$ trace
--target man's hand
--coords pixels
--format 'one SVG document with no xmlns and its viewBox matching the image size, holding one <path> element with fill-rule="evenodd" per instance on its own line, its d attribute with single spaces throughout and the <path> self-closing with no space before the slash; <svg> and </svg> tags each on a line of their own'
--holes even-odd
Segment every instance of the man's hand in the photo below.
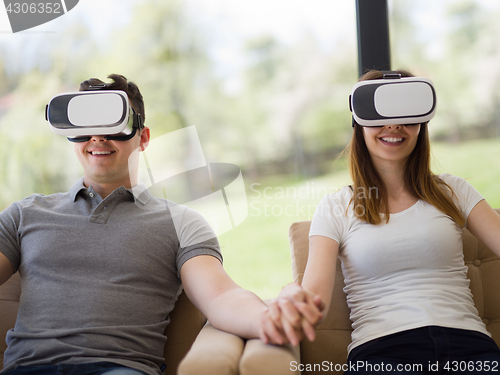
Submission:
<svg viewBox="0 0 500 375">
<path fill-rule="evenodd" d="M 293 283 L 284 287 L 278 298 L 269 302 L 267 307 L 262 314 L 260 338 L 266 343 L 281 344 L 290 343 L 295 346 L 306 336 L 312 342 L 315 338 L 315 332 L 314 328 L 323 317 L 322 312 L 325 306 L 320 297 L 313 294 L 305 290 L 297 283 Z"/>
</svg>

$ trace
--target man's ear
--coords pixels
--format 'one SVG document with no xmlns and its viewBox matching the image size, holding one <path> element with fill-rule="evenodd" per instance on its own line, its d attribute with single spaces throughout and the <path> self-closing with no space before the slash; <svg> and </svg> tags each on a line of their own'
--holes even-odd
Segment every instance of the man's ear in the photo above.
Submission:
<svg viewBox="0 0 500 375">
<path fill-rule="evenodd" d="M 148 147 L 150 139 L 150 129 L 147 127 L 145 127 L 141 130 L 140 135 L 140 151 L 143 151 Z"/>
</svg>

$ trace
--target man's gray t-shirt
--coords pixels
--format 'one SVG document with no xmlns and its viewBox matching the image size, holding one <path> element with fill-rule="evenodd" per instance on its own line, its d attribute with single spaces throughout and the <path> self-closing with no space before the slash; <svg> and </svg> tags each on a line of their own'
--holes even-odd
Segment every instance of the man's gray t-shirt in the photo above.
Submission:
<svg viewBox="0 0 500 375">
<path fill-rule="evenodd" d="M 8 346 L 4 356 L 4 372 L 13 369 L 18 365 L 31 366 L 63 363 L 114 362 L 153 374 L 158 374 L 163 363 L 164 330 L 169 321 L 168 317 L 182 288 L 179 271 L 183 263 L 194 256 L 209 255 L 222 260 L 217 240 L 211 228 L 199 214 L 186 207 L 152 197 L 146 190 L 135 195 L 123 187 L 116 190 L 103 200 L 91 187 L 86 189 L 81 178 L 68 192 L 46 196 L 37 194 L 15 203 L 0 213 L 0 252 L 6 255 L 21 276 L 22 291 L 16 327 L 9 331 L 6 339 Z"/>
</svg>

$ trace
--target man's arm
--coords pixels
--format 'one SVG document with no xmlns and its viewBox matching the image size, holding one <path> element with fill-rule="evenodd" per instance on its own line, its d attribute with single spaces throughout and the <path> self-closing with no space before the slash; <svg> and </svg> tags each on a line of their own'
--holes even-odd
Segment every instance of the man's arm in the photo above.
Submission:
<svg viewBox="0 0 500 375">
<path fill-rule="evenodd" d="M 255 294 L 240 287 L 228 276 L 219 260 L 212 256 L 200 255 L 190 259 L 183 264 L 180 271 L 183 287 L 188 297 L 193 303 L 207 318 L 213 326 L 221 330 L 233 333 L 244 338 L 263 338 L 263 330 L 265 333 L 265 337 L 269 338 L 271 343 L 280 344 L 288 342 L 284 334 L 278 331 L 278 328 L 269 324 L 262 325 L 262 316 L 267 307 Z"/>
<path fill-rule="evenodd" d="M 14 269 L 11 263 L 7 257 L 2 253 L 0 253 L 0 285 L 1 285 L 7 281 L 14 273 Z"/>
</svg>

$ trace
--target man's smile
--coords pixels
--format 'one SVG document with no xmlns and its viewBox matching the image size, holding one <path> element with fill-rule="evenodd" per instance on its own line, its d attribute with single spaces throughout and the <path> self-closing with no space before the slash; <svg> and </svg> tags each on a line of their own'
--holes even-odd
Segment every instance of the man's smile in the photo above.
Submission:
<svg viewBox="0 0 500 375">
<path fill-rule="evenodd" d="M 87 152 L 93 156 L 105 156 L 110 155 L 114 153 L 115 153 L 115 151 L 107 150 L 92 150 Z"/>
</svg>

